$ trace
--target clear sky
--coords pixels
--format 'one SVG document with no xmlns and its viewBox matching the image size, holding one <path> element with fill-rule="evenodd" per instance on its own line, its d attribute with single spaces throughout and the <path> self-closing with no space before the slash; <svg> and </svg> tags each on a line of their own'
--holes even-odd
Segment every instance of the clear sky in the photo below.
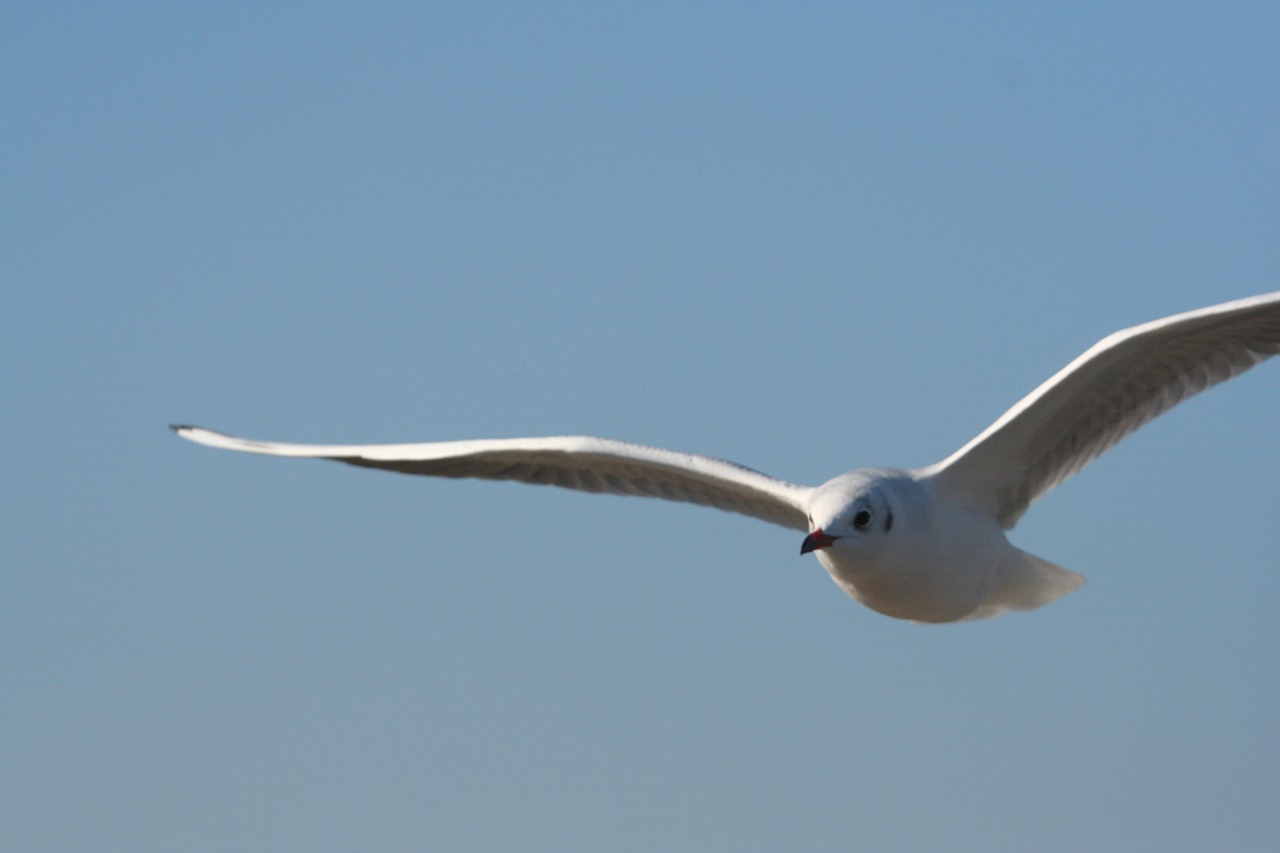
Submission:
<svg viewBox="0 0 1280 853">
<path fill-rule="evenodd" d="M 1010 537 L 1020 546 L 1088 576 L 1085 588 L 1044 609 L 981 623 L 926 628 L 885 618 L 844 597 L 790 531 L 709 509 L 516 485 L 435 480 L 213 451 L 177 440 L 165 427 L 176 420 L 281 441 L 368 442 L 588 433 L 720 456 L 808 485 L 857 466 L 927 464 L 949 453 L 1106 332 L 1176 312 L 1280 288 L 1280 5 L 1261 3 L 1003 4 L 4 4 L 0 11 L 1 317 L 0 848 L 25 851 L 434 850 L 1265 850 L 1280 847 L 1280 476 L 1280 363 L 1272 362 L 1165 415 L 1033 507 Z"/>
</svg>

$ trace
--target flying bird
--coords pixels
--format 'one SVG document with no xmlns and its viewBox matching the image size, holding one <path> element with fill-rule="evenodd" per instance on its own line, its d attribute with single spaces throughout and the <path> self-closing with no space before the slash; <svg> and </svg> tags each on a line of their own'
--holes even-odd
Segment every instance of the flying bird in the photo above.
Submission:
<svg viewBox="0 0 1280 853">
<path fill-rule="evenodd" d="M 1105 337 L 1009 409 L 999 419 L 949 457 L 917 469 L 870 468 L 843 473 L 814 488 L 787 482 L 725 460 L 602 438 L 574 436 L 371 445 L 303 445 L 247 440 L 192 426 L 172 426 L 181 437 L 213 447 L 278 456 L 318 458 L 411 474 L 510 480 L 595 492 L 652 497 L 712 506 L 804 532 L 800 554 L 813 553 L 835 582 L 855 600 L 887 616 L 932 623 L 984 618 L 1045 605 L 1083 584 L 1083 576 L 1014 547 L 1005 536 L 1033 501 L 1074 474 L 1133 431 L 1180 402 L 1280 352 L 1280 291 L 1200 309 L 1125 329 Z"/>
</svg>

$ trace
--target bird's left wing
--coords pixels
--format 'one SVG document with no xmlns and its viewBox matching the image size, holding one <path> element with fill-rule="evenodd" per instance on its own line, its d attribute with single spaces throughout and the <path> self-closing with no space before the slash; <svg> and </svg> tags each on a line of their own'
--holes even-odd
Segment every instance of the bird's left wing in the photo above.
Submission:
<svg viewBox="0 0 1280 853">
<path fill-rule="evenodd" d="M 746 515 L 794 529 L 807 530 L 805 505 L 812 488 L 782 481 L 728 461 L 602 438 L 573 436 L 376 445 L 314 445 L 265 442 L 239 438 L 192 426 L 173 426 L 174 431 L 186 439 L 212 447 L 277 456 L 329 459 L 354 465 L 414 474 L 456 478 L 479 478 L 561 486 L 582 491 L 653 497 L 709 506 Z"/>
<path fill-rule="evenodd" d="M 936 474 L 938 483 L 993 514 L 1006 527 L 1011 527 L 1035 499 L 1075 473 L 1133 431 L 1180 402 L 1216 384 L 1236 376 L 1280 351 L 1280 292 L 1276 292 L 1204 308 L 1116 332 L 1100 341 L 1007 411 L 1002 417 L 953 455 L 925 471 Z"/>
</svg>

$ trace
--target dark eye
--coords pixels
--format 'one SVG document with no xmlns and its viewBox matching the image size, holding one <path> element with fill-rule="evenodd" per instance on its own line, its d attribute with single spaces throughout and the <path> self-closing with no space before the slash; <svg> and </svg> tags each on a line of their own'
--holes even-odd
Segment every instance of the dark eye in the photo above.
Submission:
<svg viewBox="0 0 1280 853">
<path fill-rule="evenodd" d="M 853 521 L 854 526 L 859 529 L 864 529 L 870 524 L 872 517 L 871 511 L 865 509 L 861 509 L 855 515 Z"/>
</svg>

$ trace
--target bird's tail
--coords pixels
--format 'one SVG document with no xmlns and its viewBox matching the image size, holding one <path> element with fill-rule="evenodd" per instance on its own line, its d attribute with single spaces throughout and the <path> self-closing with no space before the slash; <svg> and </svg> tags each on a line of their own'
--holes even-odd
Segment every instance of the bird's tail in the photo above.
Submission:
<svg viewBox="0 0 1280 853">
<path fill-rule="evenodd" d="M 966 618 L 981 619 L 1000 615 L 1012 609 L 1029 610 L 1049 603 L 1081 586 L 1086 581 L 1083 576 L 1011 546 L 1009 555 L 1002 561 L 996 581 L 983 604 Z"/>
</svg>

